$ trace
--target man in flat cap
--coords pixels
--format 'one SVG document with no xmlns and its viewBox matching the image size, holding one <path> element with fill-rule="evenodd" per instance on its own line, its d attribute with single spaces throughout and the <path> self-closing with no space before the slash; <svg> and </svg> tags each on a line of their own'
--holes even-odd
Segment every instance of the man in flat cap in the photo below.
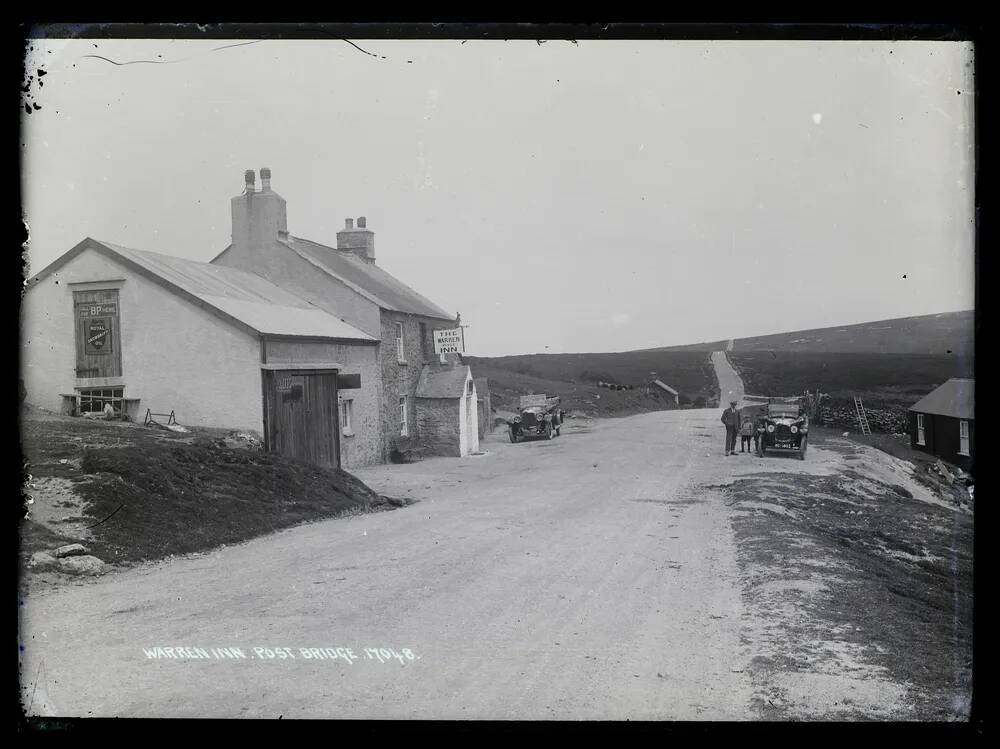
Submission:
<svg viewBox="0 0 1000 749">
<path fill-rule="evenodd" d="M 737 400 L 730 400 L 730 406 L 723 413 L 721 419 L 726 428 L 726 432 L 725 455 L 727 456 L 735 454 L 735 446 L 738 432 L 740 428 L 741 420 L 740 412 L 737 408 Z"/>
</svg>

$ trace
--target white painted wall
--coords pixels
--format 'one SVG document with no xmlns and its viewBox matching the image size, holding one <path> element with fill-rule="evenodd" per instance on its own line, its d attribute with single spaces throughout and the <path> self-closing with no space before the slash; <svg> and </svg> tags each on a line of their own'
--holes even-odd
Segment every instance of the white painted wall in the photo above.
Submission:
<svg viewBox="0 0 1000 749">
<path fill-rule="evenodd" d="M 29 403 L 58 412 L 61 405 L 60 393 L 73 393 L 75 387 L 99 383 L 75 377 L 76 358 L 72 283 L 125 279 L 119 289 L 122 371 L 126 397 L 139 397 L 142 414 L 148 406 L 155 412 L 175 411 L 178 423 L 196 426 L 214 426 L 261 432 L 263 427 L 259 340 L 257 336 L 234 326 L 97 251 L 89 248 L 26 292 L 22 302 L 21 369 Z"/>
<path fill-rule="evenodd" d="M 477 394 L 473 382 L 473 390 L 471 395 L 466 392 L 472 379 L 471 370 L 467 368 L 467 378 L 460 401 L 459 430 L 460 453 L 462 457 L 479 451 Z"/>
</svg>

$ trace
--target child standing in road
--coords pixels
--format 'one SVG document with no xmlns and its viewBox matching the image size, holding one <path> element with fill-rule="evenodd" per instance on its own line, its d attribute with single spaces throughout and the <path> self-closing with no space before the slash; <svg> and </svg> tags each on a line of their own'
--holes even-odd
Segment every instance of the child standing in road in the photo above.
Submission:
<svg viewBox="0 0 1000 749">
<path fill-rule="evenodd" d="M 741 437 L 741 452 L 750 452 L 750 443 L 755 431 L 753 423 L 749 416 L 745 416 L 743 419 L 740 431 Z"/>
</svg>

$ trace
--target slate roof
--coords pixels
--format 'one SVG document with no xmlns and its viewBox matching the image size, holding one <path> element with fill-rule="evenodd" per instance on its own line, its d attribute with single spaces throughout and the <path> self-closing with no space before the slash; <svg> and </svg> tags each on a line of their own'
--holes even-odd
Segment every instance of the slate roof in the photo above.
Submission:
<svg viewBox="0 0 1000 749">
<path fill-rule="evenodd" d="M 352 252 L 343 251 L 309 240 L 289 235 L 287 239 L 276 240 L 305 258 L 324 271 L 358 291 L 384 309 L 420 315 L 454 322 L 456 316 L 446 311 L 415 291 L 375 264 L 364 261 Z"/>
<path fill-rule="evenodd" d="M 224 318 L 264 335 L 328 338 L 373 343 L 378 340 L 255 274 L 224 266 L 194 261 L 163 254 L 138 250 L 88 238 L 58 259 L 32 279 L 31 284 L 36 283 L 85 250 L 92 249 L 109 256 L 174 292 Z"/>
<path fill-rule="evenodd" d="M 464 395 L 467 379 L 470 373 L 469 366 L 461 366 L 441 368 L 436 365 L 424 365 L 418 383 L 415 394 L 416 398 L 459 398 Z"/>
<path fill-rule="evenodd" d="M 974 379 L 952 378 L 934 390 L 911 407 L 910 411 L 921 413 L 946 416 L 967 420 L 974 420 Z"/>
</svg>

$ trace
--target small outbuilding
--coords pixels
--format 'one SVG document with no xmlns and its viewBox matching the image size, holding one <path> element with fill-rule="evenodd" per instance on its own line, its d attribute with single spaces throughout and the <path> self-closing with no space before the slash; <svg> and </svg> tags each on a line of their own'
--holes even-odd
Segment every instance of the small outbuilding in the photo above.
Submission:
<svg viewBox="0 0 1000 749">
<path fill-rule="evenodd" d="M 421 449 L 428 454 L 458 457 L 462 457 L 479 451 L 478 401 L 475 384 L 469 367 L 452 362 L 441 364 L 426 364 L 422 369 L 415 393 L 417 428 Z"/>
<path fill-rule="evenodd" d="M 909 419 L 911 446 L 915 449 L 938 457 L 969 472 L 973 470 L 974 456 L 974 379 L 952 378 L 934 390 L 909 409 Z"/>
<path fill-rule="evenodd" d="M 646 394 L 656 394 L 664 396 L 672 400 L 675 405 L 679 405 L 679 392 L 664 383 L 660 379 L 655 379 L 646 384 Z"/>
</svg>

